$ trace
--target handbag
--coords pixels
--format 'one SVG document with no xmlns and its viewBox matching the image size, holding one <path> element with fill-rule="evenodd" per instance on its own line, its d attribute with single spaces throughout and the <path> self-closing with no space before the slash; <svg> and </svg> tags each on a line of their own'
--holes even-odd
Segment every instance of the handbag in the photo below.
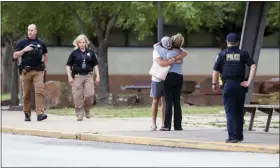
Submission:
<svg viewBox="0 0 280 168">
<path fill-rule="evenodd" d="M 159 65 L 156 61 L 154 61 L 152 66 L 149 72 L 149 74 L 161 80 L 165 80 L 169 70 L 171 66 L 163 67 Z"/>
</svg>

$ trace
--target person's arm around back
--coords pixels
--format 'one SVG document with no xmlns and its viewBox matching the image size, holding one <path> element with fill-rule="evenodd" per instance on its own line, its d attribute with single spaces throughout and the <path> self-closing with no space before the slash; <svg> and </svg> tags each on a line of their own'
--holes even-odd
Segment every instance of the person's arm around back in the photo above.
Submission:
<svg viewBox="0 0 280 168">
<path fill-rule="evenodd" d="M 179 64 L 183 63 L 182 59 L 186 56 L 187 56 L 187 52 L 185 50 L 181 49 L 182 50 L 174 49 L 173 50 L 169 50 L 167 54 L 167 59 L 173 59 L 174 63 L 179 63 Z"/>
<path fill-rule="evenodd" d="M 155 49 L 153 52 L 153 57 L 158 64 L 163 67 L 166 67 L 171 65 L 175 60 L 174 59 L 164 60 L 162 58 Z"/>
<path fill-rule="evenodd" d="M 177 61 L 174 62 L 178 63 L 180 62 L 177 62 L 179 60 L 181 62 L 180 60 L 182 59 L 188 55 L 186 51 L 183 49 L 181 49 L 179 54 L 174 57 L 173 58 Z"/>
</svg>

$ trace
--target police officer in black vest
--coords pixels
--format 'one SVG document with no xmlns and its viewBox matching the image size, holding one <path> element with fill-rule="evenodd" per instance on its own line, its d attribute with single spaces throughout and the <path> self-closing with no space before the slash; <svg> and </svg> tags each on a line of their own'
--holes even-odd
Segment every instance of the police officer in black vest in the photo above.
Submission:
<svg viewBox="0 0 280 168">
<path fill-rule="evenodd" d="M 47 48 L 43 41 L 36 37 L 37 29 L 35 24 L 28 25 L 28 37 L 20 41 L 16 47 L 13 57 L 15 59 L 21 58 L 21 63 L 19 66 L 19 71 L 22 83 L 23 95 L 23 111 L 25 115 L 25 121 L 31 121 L 30 116 L 31 118 L 30 99 L 30 95 L 32 84 L 34 84 L 35 92 L 35 101 L 37 117 L 37 121 L 41 121 L 47 118 L 47 116 L 44 112 L 44 97 L 43 93 L 44 89 L 44 77 L 45 65 L 47 62 L 48 53 Z"/>
<path fill-rule="evenodd" d="M 68 83 L 72 86 L 72 90 L 75 107 L 76 116 L 78 121 L 82 121 L 83 117 L 90 118 L 90 110 L 95 101 L 95 85 L 98 85 L 100 81 L 100 76 L 99 72 L 97 56 L 94 51 L 88 48 L 89 44 L 89 40 L 85 35 L 81 34 L 72 42 L 75 48 L 70 54 L 66 64 L 66 69 L 68 77 Z M 93 74 L 93 70 L 95 71 L 96 75 Z M 95 84 L 94 83 L 94 75 L 95 77 Z"/>
<path fill-rule="evenodd" d="M 248 52 L 243 51 L 238 48 L 239 42 L 237 35 L 233 33 L 227 34 L 227 44 L 228 48 L 218 54 L 216 58 L 215 63 L 213 70 L 213 76 L 212 81 L 213 83 L 212 88 L 215 93 L 218 89 L 218 77 L 220 72 L 223 83 L 223 102 L 226 114 L 228 135 L 228 139 L 226 139 L 226 143 L 235 143 L 243 141 L 243 135 L 244 113 L 244 105 L 246 94 L 248 87 L 253 81 L 253 79 L 256 73 L 256 65 L 251 57 L 250 59 Z M 246 69 L 245 65 L 250 66 L 250 74 L 248 80 L 245 79 L 245 75 Z"/>
</svg>

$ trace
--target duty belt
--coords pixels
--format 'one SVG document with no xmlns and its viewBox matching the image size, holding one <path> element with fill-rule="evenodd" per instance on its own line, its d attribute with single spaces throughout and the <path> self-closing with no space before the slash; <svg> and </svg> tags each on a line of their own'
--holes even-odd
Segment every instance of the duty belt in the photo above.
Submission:
<svg viewBox="0 0 280 168">
<path fill-rule="evenodd" d="M 92 74 L 92 72 L 82 72 L 78 73 L 75 73 L 75 75 L 85 75 Z"/>
<path fill-rule="evenodd" d="M 29 66 L 23 66 L 23 69 L 27 72 L 29 72 L 33 70 L 38 71 L 44 71 L 45 70 L 45 66 L 44 65 L 41 65 L 37 66 L 33 66 L 35 67 Z"/>
</svg>

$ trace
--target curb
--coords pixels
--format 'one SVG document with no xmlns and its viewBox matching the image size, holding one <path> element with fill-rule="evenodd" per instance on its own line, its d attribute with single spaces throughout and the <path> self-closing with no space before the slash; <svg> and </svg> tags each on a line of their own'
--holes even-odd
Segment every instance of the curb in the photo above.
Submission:
<svg viewBox="0 0 280 168">
<path fill-rule="evenodd" d="M 108 142 L 118 143 L 133 144 L 143 145 L 160 146 L 170 147 L 189 148 L 193 149 L 216 150 L 220 151 L 243 152 L 263 153 L 276 154 L 280 153 L 279 145 L 268 145 L 242 144 L 239 143 L 235 144 L 229 144 L 221 142 L 198 141 L 184 140 L 173 139 L 157 138 L 141 137 L 129 136 L 111 135 L 101 134 L 81 133 L 67 132 L 63 132 L 43 130 L 28 129 L 8 127 L 1 127 L 1 132 L 7 133 L 36 136 L 45 137 L 57 138 L 66 139 L 71 139 L 91 141 Z"/>
</svg>

